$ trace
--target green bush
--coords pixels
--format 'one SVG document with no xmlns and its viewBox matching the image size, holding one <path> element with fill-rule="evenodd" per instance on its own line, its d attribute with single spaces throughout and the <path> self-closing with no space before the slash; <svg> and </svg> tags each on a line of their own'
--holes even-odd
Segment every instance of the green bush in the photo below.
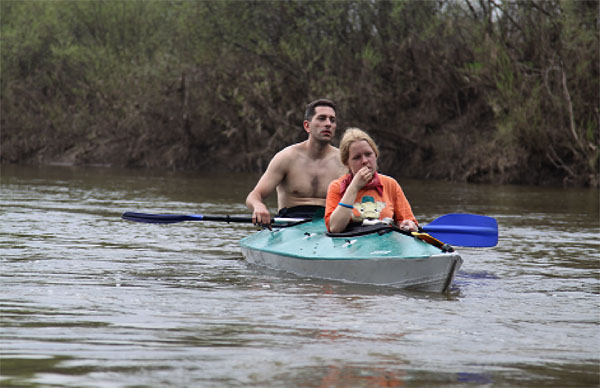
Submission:
<svg viewBox="0 0 600 388">
<path fill-rule="evenodd" d="M 382 148 L 381 169 L 393 175 L 477 182 L 586 185 L 599 186 L 598 5 L 597 1 L 375 1 L 350 0 L 337 2 L 277 1 L 5 1 L 0 2 L 1 32 L 0 114 L 1 161 L 23 163 L 56 162 L 187 169 L 207 168 L 234 171 L 262 171 L 276 150 L 307 137 L 301 127 L 304 104 L 318 97 L 330 97 L 338 103 L 339 133 L 347 126 L 360 126 L 372 133 Z"/>
</svg>

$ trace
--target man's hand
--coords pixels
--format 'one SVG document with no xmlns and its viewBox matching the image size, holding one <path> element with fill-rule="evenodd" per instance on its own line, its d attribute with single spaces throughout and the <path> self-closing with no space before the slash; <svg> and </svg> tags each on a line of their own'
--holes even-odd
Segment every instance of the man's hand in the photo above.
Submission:
<svg viewBox="0 0 600 388">
<path fill-rule="evenodd" d="M 261 203 L 255 205 L 255 207 L 253 212 L 252 219 L 253 224 L 261 227 L 265 227 L 270 230 L 272 229 L 271 224 L 271 216 L 269 211 L 265 205 Z"/>
</svg>

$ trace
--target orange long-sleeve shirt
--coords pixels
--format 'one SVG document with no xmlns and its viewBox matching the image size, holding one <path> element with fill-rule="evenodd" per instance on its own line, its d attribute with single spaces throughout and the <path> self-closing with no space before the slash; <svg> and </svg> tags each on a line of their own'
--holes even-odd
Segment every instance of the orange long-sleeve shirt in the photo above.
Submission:
<svg viewBox="0 0 600 388">
<path fill-rule="evenodd" d="M 377 219 L 391 218 L 398 222 L 406 219 L 410 219 L 418 225 L 417 221 L 413 214 L 409 203 L 404 194 L 402 189 L 398 183 L 394 178 L 380 174 L 378 174 L 383 187 L 383 195 L 380 195 L 378 191 L 374 189 L 360 189 L 353 204 L 352 222 L 360 222 L 364 219 L 370 218 Z M 347 177 L 343 176 L 336 180 L 332 181 L 329 186 L 326 200 L 325 221 L 328 231 L 331 214 L 338 205 L 343 195 L 340 191 L 341 182 Z"/>
</svg>

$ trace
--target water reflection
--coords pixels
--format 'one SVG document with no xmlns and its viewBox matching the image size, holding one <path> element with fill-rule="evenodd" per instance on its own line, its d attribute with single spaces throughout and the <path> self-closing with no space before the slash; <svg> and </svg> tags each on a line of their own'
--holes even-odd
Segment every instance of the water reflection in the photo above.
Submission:
<svg viewBox="0 0 600 388">
<path fill-rule="evenodd" d="M 307 380 L 299 382 L 299 387 L 317 387 L 321 388 L 340 387 L 355 387 L 359 388 L 380 387 L 401 387 L 405 386 L 405 380 L 406 372 L 392 368 L 388 369 L 378 366 L 369 367 L 361 366 L 355 366 L 351 365 L 330 365 L 314 368 L 308 371 L 302 371 L 301 375 L 297 377 L 299 381 L 303 377 Z"/>
</svg>

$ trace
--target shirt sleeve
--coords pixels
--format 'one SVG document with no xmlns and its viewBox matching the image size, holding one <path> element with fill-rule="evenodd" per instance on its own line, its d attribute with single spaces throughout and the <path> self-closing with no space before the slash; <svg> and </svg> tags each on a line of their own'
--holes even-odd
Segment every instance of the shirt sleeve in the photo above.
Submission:
<svg viewBox="0 0 600 388">
<path fill-rule="evenodd" d="M 338 205 L 340 201 L 342 196 L 340 192 L 340 180 L 334 180 L 329 184 L 326 200 L 325 217 L 324 217 L 327 230 L 329 230 L 329 226 L 330 218 L 332 213 Z"/>
<path fill-rule="evenodd" d="M 410 205 L 400 185 L 394 180 L 396 188 L 395 202 L 394 205 L 395 213 L 394 217 L 397 222 L 407 219 L 412 220 L 418 227 L 418 223 L 413 213 Z"/>
</svg>

